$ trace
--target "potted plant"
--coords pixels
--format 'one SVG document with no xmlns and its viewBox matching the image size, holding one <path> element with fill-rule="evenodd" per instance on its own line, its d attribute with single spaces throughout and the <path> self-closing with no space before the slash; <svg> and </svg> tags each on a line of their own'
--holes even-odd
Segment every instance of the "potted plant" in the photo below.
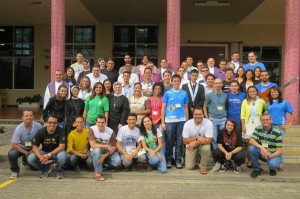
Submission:
<svg viewBox="0 0 300 199">
<path fill-rule="evenodd" d="M 18 104 L 18 110 L 26 110 L 24 109 L 35 111 L 37 111 L 35 112 L 39 111 L 40 107 L 40 103 L 42 99 L 41 95 L 39 94 L 37 94 L 32 97 L 28 97 L 28 96 L 21 98 L 17 98 L 16 101 Z"/>
</svg>

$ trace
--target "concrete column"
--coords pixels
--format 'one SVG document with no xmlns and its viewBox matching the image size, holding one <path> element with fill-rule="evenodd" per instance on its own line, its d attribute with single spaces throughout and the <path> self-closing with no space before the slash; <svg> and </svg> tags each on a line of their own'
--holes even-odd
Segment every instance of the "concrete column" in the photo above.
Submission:
<svg viewBox="0 0 300 199">
<path fill-rule="evenodd" d="M 177 70 L 177 69 L 180 65 L 180 30 L 181 4 L 181 0 L 167 0 L 167 21 L 166 42 L 166 57 L 171 68 L 175 71 Z"/>
<path fill-rule="evenodd" d="M 285 40 L 284 63 L 284 83 L 286 83 L 296 76 L 299 76 L 300 70 L 300 0 L 286 0 L 285 11 Z M 296 117 L 295 116 L 294 124 L 299 124 L 299 81 L 296 82 L 284 90 L 284 98 L 288 100 L 291 104 L 294 109 Z"/>
<path fill-rule="evenodd" d="M 51 56 L 50 67 L 51 81 L 55 79 L 54 74 L 55 70 L 60 70 L 64 73 L 65 63 L 65 0 L 51 0 Z"/>
</svg>

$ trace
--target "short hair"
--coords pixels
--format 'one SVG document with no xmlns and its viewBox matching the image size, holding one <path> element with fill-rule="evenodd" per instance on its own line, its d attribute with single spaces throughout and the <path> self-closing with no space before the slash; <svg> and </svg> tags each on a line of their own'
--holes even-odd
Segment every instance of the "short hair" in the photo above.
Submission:
<svg viewBox="0 0 300 199">
<path fill-rule="evenodd" d="M 163 95 L 164 91 L 164 85 L 160 82 L 155 82 L 152 87 L 153 94 L 154 92 L 155 87 L 159 86 L 160 87 L 162 92 L 161 95 Z"/>
<path fill-rule="evenodd" d="M 175 78 L 179 78 L 181 82 L 181 78 L 180 75 L 176 74 L 174 74 L 171 79 L 172 82 Z"/>
<path fill-rule="evenodd" d="M 205 76 L 205 80 L 207 80 L 208 77 L 213 77 L 213 79 L 217 79 L 216 78 L 213 74 L 210 73 Z"/>
<path fill-rule="evenodd" d="M 98 115 L 98 118 L 97 116 L 96 121 L 99 119 L 104 119 L 105 123 L 106 121 L 106 117 L 103 115 Z"/>
<path fill-rule="evenodd" d="M 144 72 L 144 74 L 146 70 L 150 70 L 152 74 L 152 69 L 151 68 L 147 66 L 146 68 L 145 66 Z"/>
<path fill-rule="evenodd" d="M 239 86 L 239 82 L 237 80 L 233 80 L 230 82 L 230 86 L 232 83 L 237 83 L 238 87 Z"/>
<path fill-rule="evenodd" d="M 55 118 L 58 122 L 58 118 L 55 114 L 52 114 L 48 115 L 48 116 L 46 120 L 47 123 L 50 117 L 53 118 Z"/>
<path fill-rule="evenodd" d="M 219 61 L 219 65 L 221 62 L 226 62 L 227 65 L 227 60 L 226 59 L 222 59 Z"/>
<path fill-rule="evenodd" d="M 190 71 L 190 75 L 191 73 L 195 73 L 199 74 L 198 70 L 194 69 Z"/>
<path fill-rule="evenodd" d="M 131 72 L 129 71 L 125 71 L 124 69 L 123 74 L 124 77 L 124 74 L 128 74 L 131 75 Z"/>
<path fill-rule="evenodd" d="M 172 75 L 171 71 L 167 70 L 163 72 L 163 75 L 164 77 L 165 73 L 170 73 L 168 74 Z"/>
<path fill-rule="evenodd" d="M 185 68 L 181 66 L 179 68 L 178 66 L 177 72 L 178 72 L 180 68 L 181 70 L 181 68 L 185 70 Z"/>
<path fill-rule="evenodd" d="M 271 115 L 268 113 L 264 113 L 262 114 L 261 114 L 260 118 L 264 116 L 269 116 L 270 120 L 271 119 Z"/>
<path fill-rule="evenodd" d="M 135 117 L 136 120 L 137 118 L 137 114 L 131 112 L 127 115 L 127 119 L 128 121 L 129 117 Z"/>
<path fill-rule="evenodd" d="M 82 62 L 85 62 L 89 64 L 89 61 L 87 59 L 83 59 L 85 60 L 82 60 Z"/>
<path fill-rule="evenodd" d="M 235 51 L 230 55 L 239 54 L 239 52 Z"/>
<path fill-rule="evenodd" d="M 96 64 L 95 63 L 92 67 L 92 69 L 96 68 L 100 68 L 100 66 Z"/>
<path fill-rule="evenodd" d="M 201 110 L 204 115 L 203 107 L 202 109 L 200 106 L 197 106 L 194 108 L 194 112 L 196 110 Z"/>
<path fill-rule="evenodd" d="M 225 74 L 227 71 L 230 71 L 234 73 L 234 70 L 231 68 L 226 68 L 225 70 Z"/>
</svg>

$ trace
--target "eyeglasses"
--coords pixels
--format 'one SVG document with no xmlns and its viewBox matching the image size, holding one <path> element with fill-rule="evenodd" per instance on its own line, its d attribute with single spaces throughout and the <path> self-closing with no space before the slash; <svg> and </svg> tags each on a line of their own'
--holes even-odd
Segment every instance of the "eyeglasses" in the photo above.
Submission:
<svg viewBox="0 0 300 199">
<path fill-rule="evenodd" d="M 59 123 L 55 122 L 46 122 L 50 125 L 57 125 Z"/>
</svg>

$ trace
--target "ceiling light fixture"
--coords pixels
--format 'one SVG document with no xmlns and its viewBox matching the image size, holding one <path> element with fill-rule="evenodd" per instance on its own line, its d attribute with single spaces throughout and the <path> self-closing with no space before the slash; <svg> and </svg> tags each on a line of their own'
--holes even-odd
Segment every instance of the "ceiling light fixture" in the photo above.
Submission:
<svg viewBox="0 0 300 199">
<path fill-rule="evenodd" d="M 230 3 L 225 1 L 202 1 L 198 2 L 194 2 L 194 6 L 197 7 L 216 7 L 214 6 L 226 7 L 230 6 Z"/>
</svg>

